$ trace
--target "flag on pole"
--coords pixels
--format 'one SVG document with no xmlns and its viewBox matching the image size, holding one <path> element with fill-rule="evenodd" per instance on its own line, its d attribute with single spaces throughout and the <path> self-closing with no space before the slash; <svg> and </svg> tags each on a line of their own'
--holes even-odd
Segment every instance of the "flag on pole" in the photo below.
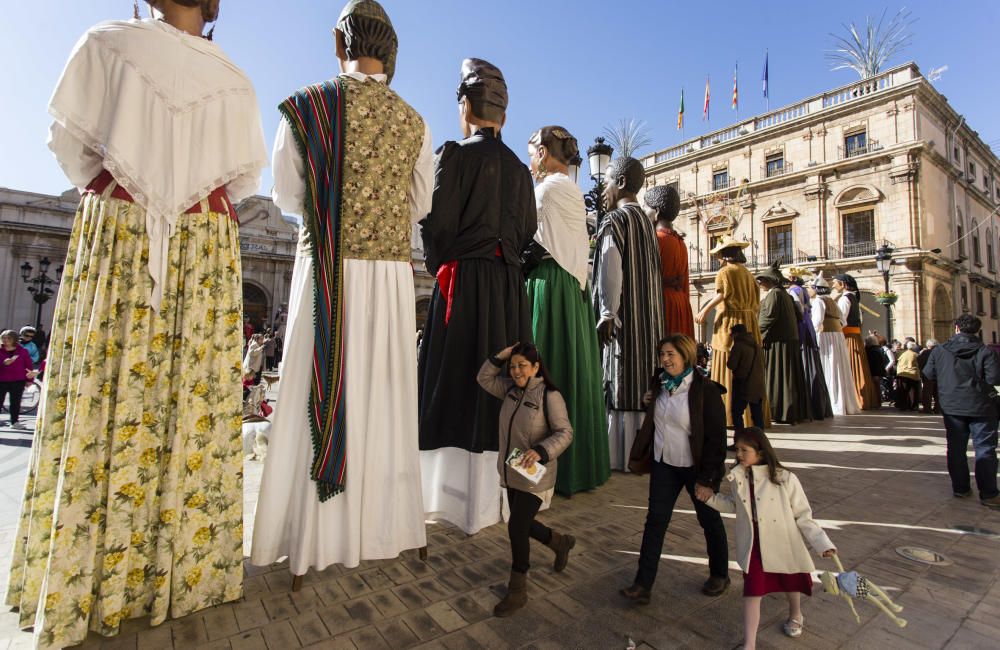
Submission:
<svg viewBox="0 0 1000 650">
<path fill-rule="evenodd" d="M 765 56 L 765 60 L 762 75 L 762 90 L 764 98 L 769 98 L 769 91 L 768 84 L 769 80 L 768 59 L 768 54 L 766 49 Z"/>
<path fill-rule="evenodd" d="M 734 69 L 733 87 L 732 100 L 732 108 L 738 111 L 738 61 Z"/>
<path fill-rule="evenodd" d="M 677 129 L 680 130 L 683 128 L 684 110 L 684 92 L 682 87 L 680 98 L 680 103 L 678 115 L 677 120 Z"/>
<path fill-rule="evenodd" d="M 703 121 L 707 121 L 709 119 L 710 91 L 709 77 L 706 75 L 706 82 L 704 98 L 703 117 Z"/>
</svg>

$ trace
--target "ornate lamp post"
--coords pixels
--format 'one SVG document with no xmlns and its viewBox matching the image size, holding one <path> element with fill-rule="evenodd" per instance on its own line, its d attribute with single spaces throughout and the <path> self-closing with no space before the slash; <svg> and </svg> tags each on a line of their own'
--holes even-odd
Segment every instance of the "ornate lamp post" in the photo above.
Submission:
<svg viewBox="0 0 1000 650">
<path fill-rule="evenodd" d="M 587 211 L 596 213 L 597 225 L 599 225 L 605 213 L 603 194 L 605 188 L 603 180 L 611 161 L 614 148 L 607 144 L 603 137 L 597 137 L 594 144 L 587 151 L 591 178 L 595 183 L 594 188 L 584 196 Z"/>
<path fill-rule="evenodd" d="M 892 257 L 893 249 L 885 243 L 877 250 L 875 259 L 877 269 L 882 275 L 884 283 L 884 290 L 882 297 L 879 301 L 884 305 L 886 312 L 886 328 L 888 341 L 891 343 L 893 339 L 891 306 L 895 301 L 895 296 L 890 295 L 889 284 L 890 269 L 893 262 Z"/>
<path fill-rule="evenodd" d="M 28 285 L 28 289 L 37 305 L 36 328 L 42 329 L 42 310 L 43 306 L 55 292 L 49 285 L 59 285 L 63 268 L 61 264 L 55 271 L 56 275 L 55 280 L 47 275 L 51 261 L 45 256 L 39 261 L 39 273 L 31 278 L 31 274 L 34 269 L 30 263 L 26 262 L 20 266 L 22 279 Z"/>
</svg>

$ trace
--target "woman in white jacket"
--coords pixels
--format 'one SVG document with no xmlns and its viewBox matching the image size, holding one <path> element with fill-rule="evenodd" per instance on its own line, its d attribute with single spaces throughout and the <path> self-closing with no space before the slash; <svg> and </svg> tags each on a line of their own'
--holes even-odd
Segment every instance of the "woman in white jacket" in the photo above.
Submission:
<svg viewBox="0 0 1000 650">
<path fill-rule="evenodd" d="M 815 568 L 805 542 L 824 557 L 830 557 L 836 553 L 836 549 L 822 528 L 813 520 L 811 508 L 797 477 L 781 466 L 770 443 L 762 430 L 756 427 L 749 427 L 735 436 L 738 463 L 726 477 L 730 487 L 729 494 L 716 494 L 707 499 L 706 503 L 717 510 L 736 514 L 736 541 L 738 562 L 744 573 L 744 649 L 754 649 L 760 617 L 761 598 L 768 593 L 786 593 L 789 604 L 789 616 L 783 627 L 785 634 L 797 638 L 802 632 L 801 594 L 811 595 L 812 579 L 810 574 Z"/>
</svg>

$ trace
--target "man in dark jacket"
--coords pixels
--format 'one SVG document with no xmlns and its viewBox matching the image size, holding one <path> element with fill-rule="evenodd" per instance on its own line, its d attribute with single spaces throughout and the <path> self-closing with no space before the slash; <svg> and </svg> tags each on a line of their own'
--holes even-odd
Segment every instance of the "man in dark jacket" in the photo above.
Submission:
<svg viewBox="0 0 1000 650">
<path fill-rule="evenodd" d="M 728 356 L 727 367 L 733 372 L 733 393 L 731 403 L 731 416 L 737 433 L 744 429 L 744 414 L 746 407 L 750 407 L 752 421 L 756 427 L 764 429 L 763 406 L 763 398 L 765 394 L 764 353 L 744 324 L 736 324 L 731 329 L 731 337 L 733 344 Z"/>
<path fill-rule="evenodd" d="M 939 400 L 947 435 L 947 464 L 955 497 L 967 497 L 972 495 L 966 455 L 968 443 L 971 434 L 975 455 L 975 476 L 981 502 L 988 507 L 1000 509 L 1000 499 L 997 482 L 998 461 L 996 451 L 998 439 L 998 412 L 994 386 L 1000 384 L 1000 360 L 992 350 L 984 345 L 978 335 L 981 330 L 981 321 L 972 315 L 963 314 L 955 322 L 955 335 L 945 343 L 934 348 L 923 370 L 925 377 L 937 383 Z"/>
</svg>

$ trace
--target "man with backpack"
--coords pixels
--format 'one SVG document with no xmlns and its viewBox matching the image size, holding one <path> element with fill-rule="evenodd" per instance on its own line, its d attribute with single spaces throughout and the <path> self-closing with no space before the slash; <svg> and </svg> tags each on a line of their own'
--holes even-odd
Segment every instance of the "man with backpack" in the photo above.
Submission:
<svg viewBox="0 0 1000 650">
<path fill-rule="evenodd" d="M 962 314 L 955 322 L 955 334 L 945 344 L 934 347 L 922 373 L 927 379 L 937 382 L 940 406 L 946 428 L 947 444 L 947 465 L 955 497 L 965 498 L 972 495 L 966 453 L 970 434 L 975 453 L 975 476 L 981 504 L 1000 510 L 1000 493 L 997 486 L 998 396 L 994 386 L 1000 384 L 1000 361 L 995 352 L 986 346 L 978 336 L 981 330 L 981 320 L 969 314 Z"/>
</svg>

